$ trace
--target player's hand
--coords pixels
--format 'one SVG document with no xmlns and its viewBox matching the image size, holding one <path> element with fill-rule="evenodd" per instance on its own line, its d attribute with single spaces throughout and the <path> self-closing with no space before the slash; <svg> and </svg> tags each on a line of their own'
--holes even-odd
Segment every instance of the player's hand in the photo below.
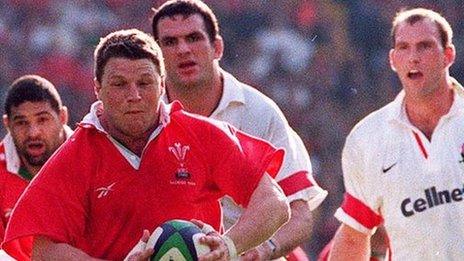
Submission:
<svg viewBox="0 0 464 261">
<path fill-rule="evenodd" d="M 140 240 L 133 248 L 129 253 L 124 260 L 125 261 L 146 261 L 150 258 L 154 251 L 154 250 L 155 249 L 151 248 L 146 249 L 146 245 L 150 236 L 149 232 L 148 230 L 144 230 L 142 236 Z"/>
<path fill-rule="evenodd" d="M 266 247 L 262 244 L 257 247 L 247 251 L 243 254 L 240 257 L 240 261 L 254 261 L 271 260 L 271 257 L 272 253 L 270 248 Z"/>
<path fill-rule="evenodd" d="M 209 225 L 201 221 L 193 219 L 191 222 L 198 226 L 202 231 L 205 235 L 198 240 L 202 244 L 208 245 L 211 250 L 212 251 L 204 255 L 199 256 L 198 259 L 200 261 L 224 261 L 229 260 L 229 255 L 227 246 L 223 240 L 220 234 Z"/>
</svg>

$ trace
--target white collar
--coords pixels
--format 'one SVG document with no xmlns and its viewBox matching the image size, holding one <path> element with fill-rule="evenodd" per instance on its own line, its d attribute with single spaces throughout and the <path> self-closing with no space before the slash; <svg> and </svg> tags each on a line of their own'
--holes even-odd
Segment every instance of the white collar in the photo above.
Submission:
<svg viewBox="0 0 464 261">
<path fill-rule="evenodd" d="M 243 88 L 242 83 L 237 80 L 234 76 L 227 72 L 221 69 L 221 74 L 223 78 L 223 93 L 218 105 L 214 112 L 211 115 L 212 117 L 226 109 L 230 104 L 234 103 L 238 103 L 245 104 L 245 97 Z"/>
<path fill-rule="evenodd" d="M 212 117 L 227 108 L 230 104 L 235 102 L 243 104 L 245 103 L 245 97 L 243 87 L 241 82 L 237 80 L 234 76 L 220 68 L 220 72 L 223 78 L 223 92 L 221 98 L 217 107 L 213 112 L 210 117 Z M 169 103 L 168 97 L 166 93 L 160 99 L 166 103 Z"/>
<path fill-rule="evenodd" d="M 404 124 L 408 126 L 412 126 L 407 115 L 406 110 L 405 101 L 404 103 L 405 96 L 405 92 L 406 91 L 402 90 L 391 104 L 391 109 L 389 117 L 389 122 L 398 122 Z M 449 112 L 442 117 L 451 117 L 455 115 L 464 111 L 464 89 L 458 81 L 451 77 L 454 93 L 453 103 Z"/>
<path fill-rule="evenodd" d="M 108 138 L 115 146 L 121 154 L 129 163 L 134 169 L 139 169 L 141 158 L 137 155 L 128 149 L 119 142 L 109 135 L 107 131 L 103 127 L 100 122 L 99 117 L 103 112 L 103 103 L 100 101 L 95 101 L 91 106 L 90 112 L 85 116 L 81 122 L 81 126 L 88 127 L 94 127 L 99 131 L 105 134 Z M 164 128 L 169 124 L 170 120 L 170 112 L 175 111 L 181 108 L 180 104 L 172 104 L 166 105 L 161 99 L 160 104 L 160 120 L 161 124 L 152 132 L 144 149 L 161 131 Z"/>
</svg>

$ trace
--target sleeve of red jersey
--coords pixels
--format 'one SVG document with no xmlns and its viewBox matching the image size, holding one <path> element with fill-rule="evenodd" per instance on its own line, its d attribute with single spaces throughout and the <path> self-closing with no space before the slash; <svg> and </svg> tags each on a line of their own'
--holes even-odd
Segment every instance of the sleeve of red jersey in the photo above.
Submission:
<svg viewBox="0 0 464 261">
<path fill-rule="evenodd" d="M 5 231 L 6 225 L 4 221 L 2 219 L 2 223 L 0 229 L 0 235 L 1 239 L 3 239 L 5 235 Z"/>
<path fill-rule="evenodd" d="M 66 151 L 67 146 L 62 146 L 59 150 L 46 164 L 21 196 L 13 211 L 8 224 L 4 241 L 2 247 L 7 253 L 18 260 L 29 260 L 32 253 L 32 246 L 33 238 L 38 235 L 45 236 L 55 242 L 67 243 L 72 245 L 76 238 L 83 233 L 85 224 L 85 216 L 84 211 L 86 191 L 84 189 L 86 182 L 81 174 L 87 164 L 81 161 L 86 157 L 69 157 L 73 154 Z"/>
<path fill-rule="evenodd" d="M 375 184 L 372 184 L 371 178 L 367 176 L 369 174 L 364 166 L 364 163 L 362 147 L 357 144 L 353 136 L 349 134 L 342 153 L 342 166 L 346 191 L 342 205 L 336 211 L 335 216 L 338 220 L 363 233 L 368 234 L 374 234 L 375 229 L 384 221 L 378 210 L 380 201 L 378 197 L 375 193 Z"/>
<path fill-rule="evenodd" d="M 244 133 L 228 125 L 229 131 L 229 136 L 221 138 L 223 141 L 213 146 L 219 146 L 221 156 L 217 153 L 214 155 L 215 161 L 213 176 L 216 184 L 223 193 L 231 196 L 236 203 L 246 207 L 251 196 L 265 172 L 268 173 L 271 177 L 275 177 L 281 166 L 284 155 L 284 150 L 277 149 L 267 142 Z"/>
</svg>

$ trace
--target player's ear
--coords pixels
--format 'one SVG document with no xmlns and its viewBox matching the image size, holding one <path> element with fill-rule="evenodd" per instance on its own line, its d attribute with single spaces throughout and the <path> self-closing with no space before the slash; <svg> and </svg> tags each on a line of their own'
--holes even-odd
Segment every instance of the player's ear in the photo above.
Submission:
<svg viewBox="0 0 464 261">
<path fill-rule="evenodd" d="M 224 43 L 223 39 L 219 34 L 215 39 L 213 43 L 214 44 L 215 54 L 215 59 L 220 60 L 222 58 L 224 50 Z"/>
<path fill-rule="evenodd" d="M 396 69 L 394 57 L 394 49 L 390 49 L 389 56 L 389 61 L 391 69 L 395 72 L 396 72 Z"/>
<path fill-rule="evenodd" d="M 62 106 L 62 107 L 59 113 L 59 118 L 62 125 L 67 125 L 68 123 L 69 116 L 67 107 L 66 106 Z"/>
<path fill-rule="evenodd" d="M 163 96 L 164 95 L 166 90 L 165 83 L 165 76 L 163 76 L 161 77 L 160 88 L 160 96 Z"/>
<path fill-rule="evenodd" d="M 96 79 L 98 78 L 94 78 L 94 92 L 98 100 L 100 100 L 99 93 L 101 89 L 101 83 Z"/>
<path fill-rule="evenodd" d="M 456 53 L 455 46 L 452 44 L 451 44 L 444 49 L 445 59 L 445 66 L 447 67 L 451 66 L 454 62 L 456 57 Z"/>
<path fill-rule="evenodd" d="M 3 124 L 6 129 L 9 130 L 9 119 L 7 114 L 3 114 L 2 120 L 3 118 Z"/>
</svg>

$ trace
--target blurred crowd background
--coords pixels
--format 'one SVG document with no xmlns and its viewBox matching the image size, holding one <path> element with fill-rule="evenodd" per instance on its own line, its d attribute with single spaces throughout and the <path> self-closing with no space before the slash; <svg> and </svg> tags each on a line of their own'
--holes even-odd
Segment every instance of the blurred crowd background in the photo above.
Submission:
<svg viewBox="0 0 464 261">
<path fill-rule="evenodd" d="M 451 70 L 453 76 L 462 82 L 464 78 L 463 69 L 464 31 L 464 5 L 458 0 L 436 1 L 424 0 L 206 0 L 218 16 L 226 46 L 222 66 L 241 80 L 252 85 L 274 99 L 288 119 L 290 124 L 302 137 L 311 156 L 315 178 L 321 186 L 329 191 L 328 199 L 315 211 L 315 222 L 312 239 L 303 246 L 313 258 L 332 237 L 339 224 L 332 215 L 341 202 L 344 190 L 340 162 L 341 150 L 346 136 L 354 124 L 369 113 L 381 107 L 393 99 L 400 89 L 399 81 L 389 67 L 388 52 L 391 45 L 389 34 L 392 17 L 400 8 L 420 6 L 431 8 L 442 13 L 450 22 L 455 32 L 454 43 L 457 48 L 457 59 Z M 70 126 L 74 127 L 88 111 L 89 105 L 96 99 L 93 90 L 93 50 L 101 37 L 117 29 L 138 28 L 151 33 L 150 24 L 151 8 L 159 5 L 165 1 L 89 0 L 0 0 L 0 97 L 3 103 L 5 90 L 12 81 L 21 75 L 35 73 L 47 78 L 56 85 L 70 111 Z M 5 129 L 1 126 L 0 134 L 5 134 Z"/>
</svg>

